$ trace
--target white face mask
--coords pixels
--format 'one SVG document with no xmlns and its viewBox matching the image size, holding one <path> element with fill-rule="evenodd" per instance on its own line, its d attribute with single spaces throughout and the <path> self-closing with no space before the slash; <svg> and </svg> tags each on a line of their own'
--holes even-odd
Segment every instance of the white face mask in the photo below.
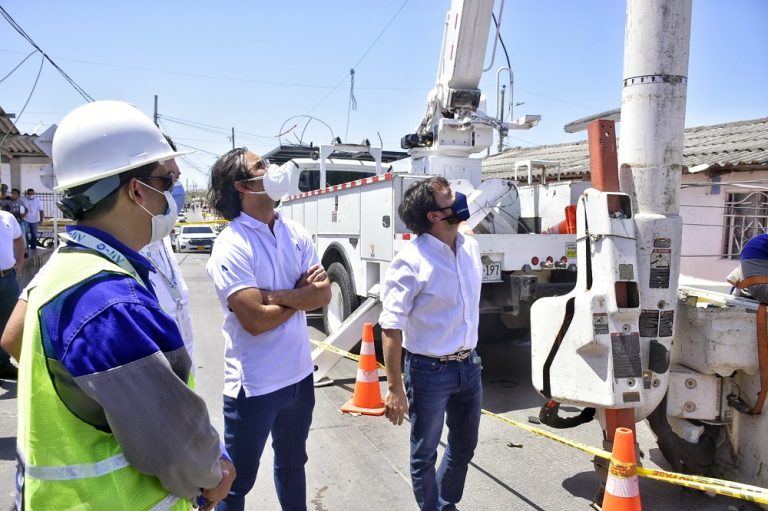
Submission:
<svg viewBox="0 0 768 511">
<path fill-rule="evenodd" d="M 148 244 L 161 240 L 170 234 L 176 222 L 177 212 L 176 203 L 170 191 L 162 192 L 138 180 L 138 182 L 157 193 L 161 194 L 165 197 L 167 204 L 167 208 L 165 214 L 154 215 L 140 203 L 139 206 L 151 216 L 151 237 Z"/>
<path fill-rule="evenodd" d="M 241 193 L 260 194 L 267 194 L 273 201 L 278 201 L 290 191 L 291 181 L 291 174 L 285 166 L 281 167 L 275 164 L 271 164 L 266 171 L 265 175 L 245 180 L 242 182 L 248 182 L 252 181 L 263 180 L 264 191 L 245 191 Z"/>
</svg>

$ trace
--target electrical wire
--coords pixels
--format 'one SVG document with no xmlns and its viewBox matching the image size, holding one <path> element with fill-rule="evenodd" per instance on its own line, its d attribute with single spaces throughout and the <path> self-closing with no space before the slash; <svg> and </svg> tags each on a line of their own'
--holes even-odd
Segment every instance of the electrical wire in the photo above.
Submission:
<svg viewBox="0 0 768 511">
<path fill-rule="evenodd" d="M 201 169 L 196 165 L 188 158 L 184 155 L 178 157 L 183 161 L 191 168 L 206 177 L 206 178 L 209 177 L 209 172 L 207 172 Z"/>
<path fill-rule="evenodd" d="M 0 147 L 2 147 L 5 141 L 13 130 L 16 129 L 16 124 L 23 114 L 35 90 L 42 72 L 43 66 L 46 59 L 42 58 L 40 64 L 35 80 L 27 98 L 19 114 L 15 118 L 11 128 L 8 131 L 0 142 Z M 1 5 L 0 9 L 2 9 Z"/>
<path fill-rule="evenodd" d="M 185 147 L 194 150 L 194 151 L 203 153 L 211 155 L 217 158 L 221 155 L 210 151 L 209 151 L 193 146 L 179 142 L 178 140 L 174 140 L 176 144 L 177 145 Z"/>
<path fill-rule="evenodd" d="M 190 120 L 175 117 L 162 114 L 158 114 L 158 118 L 160 118 L 174 123 L 183 125 L 218 134 L 220 132 L 225 134 L 231 137 L 231 129 Z M 272 136 L 256 134 L 239 130 L 235 130 L 235 134 L 257 138 L 261 138 L 270 140 L 274 140 L 276 137 Z"/>
<path fill-rule="evenodd" d="M 8 73 L 2 78 L 0 79 L 0 83 L 1 83 L 6 79 L 12 75 L 24 62 L 37 52 L 37 50 L 35 50 L 31 52 L 18 64 Z"/>
<path fill-rule="evenodd" d="M 285 125 L 294 119 L 303 118 L 307 118 L 307 122 L 302 132 L 300 137 L 297 137 L 299 145 L 302 145 L 303 136 L 310 122 L 314 120 L 320 123 L 330 131 L 332 141 L 335 137 L 334 132 L 330 126 L 319 118 L 308 115 L 295 115 L 297 116 L 292 116 L 285 120 L 281 126 L 278 134 L 276 137 L 279 145 L 282 145 L 282 137 L 295 129 L 297 125 L 285 131 Z"/>
<path fill-rule="evenodd" d="M 0 4 L 0 13 L 12 27 L 38 51 L 42 54 L 43 58 L 49 62 L 64 78 L 86 101 L 93 102 L 94 98 L 92 97 L 81 87 L 60 67 L 44 52 L 13 18 Z"/>
<path fill-rule="evenodd" d="M 94 66 L 105 67 L 145 72 L 155 74 L 163 74 L 188 77 L 257 84 L 282 87 L 290 87 L 314 89 L 326 89 L 333 88 L 329 85 L 324 85 L 296 82 L 283 82 L 227 76 L 211 75 L 200 73 L 193 73 L 178 71 L 172 71 L 165 69 L 158 69 L 143 67 L 86 60 L 60 57 L 58 60 L 64 62 L 69 62 Z M 429 90 L 422 87 L 379 87 L 371 86 L 369 87 L 358 87 L 359 90 L 384 91 L 422 91 Z M 10 50 L 0 49 L 0 53 L 24 53 Z"/>
<path fill-rule="evenodd" d="M 186 163 L 189 167 L 201 174 L 208 179 L 209 173 L 202 170 L 196 165 L 185 155 L 180 155 L 179 159 Z M 174 135 L 168 128 L 165 124 L 158 119 L 159 128 L 160 126 L 163 131 L 173 138 L 175 138 Z"/>
<path fill-rule="evenodd" d="M 399 14 L 407 4 L 409 0 L 405 0 L 366 50 L 357 62 L 350 68 L 353 70 L 357 68 L 367 56 L 376 44 L 381 38 Z M 346 81 L 347 75 L 346 72 L 340 81 L 306 113 L 310 114 L 318 107 Z"/>
</svg>

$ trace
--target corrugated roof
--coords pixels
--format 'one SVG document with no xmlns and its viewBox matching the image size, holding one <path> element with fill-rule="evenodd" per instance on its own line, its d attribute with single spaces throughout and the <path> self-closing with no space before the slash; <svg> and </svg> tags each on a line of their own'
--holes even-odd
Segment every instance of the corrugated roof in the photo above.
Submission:
<svg viewBox="0 0 768 511">
<path fill-rule="evenodd" d="M 38 135 L 21 134 L 18 129 L 14 126 L 12 120 L 4 110 L 0 106 L 0 141 L 5 139 L 0 148 L 0 153 L 7 156 L 47 156 L 34 142 Z"/>
<path fill-rule="evenodd" d="M 752 170 L 756 167 L 764 167 L 768 171 L 768 117 L 757 119 L 685 129 L 685 144 L 683 158 L 684 172 L 693 167 L 702 165 L 731 170 L 748 167 Z M 502 153 L 488 157 L 483 160 L 483 178 L 511 178 L 514 173 L 514 163 L 525 160 L 544 160 L 561 162 L 561 178 L 583 177 L 589 170 L 589 157 L 587 140 L 574 143 L 512 148 Z"/>
</svg>

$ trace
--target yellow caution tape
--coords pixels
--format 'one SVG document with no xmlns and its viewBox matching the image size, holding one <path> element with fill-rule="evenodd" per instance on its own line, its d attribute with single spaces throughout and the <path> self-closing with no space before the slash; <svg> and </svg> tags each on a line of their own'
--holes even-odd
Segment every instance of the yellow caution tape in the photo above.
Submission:
<svg viewBox="0 0 768 511">
<path fill-rule="evenodd" d="M 310 340 L 311 343 L 317 347 L 334 353 L 342 357 L 359 362 L 360 356 L 338 348 L 330 344 L 320 341 Z M 385 369 L 384 365 L 377 361 L 377 366 L 381 369 Z"/>
<path fill-rule="evenodd" d="M 732 481 L 700 476 L 683 474 L 661 470 L 651 469 L 637 466 L 637 475 L 689 488 L 757 503 L 768 504 L 768 489 Z M 497 414 L 484 409 L 480 413 L 529 432 L 552 440 L 595 456 L 610 460 L 612 456 L 610 452 L 557 435 L 545 430 Z M 352 360 L 358 361 L 360 357 L 321 341 L 311 341 L 315 346 Z M 378 363 L 379 368 L 385 368 L 382 364 Z"/>
</svg>

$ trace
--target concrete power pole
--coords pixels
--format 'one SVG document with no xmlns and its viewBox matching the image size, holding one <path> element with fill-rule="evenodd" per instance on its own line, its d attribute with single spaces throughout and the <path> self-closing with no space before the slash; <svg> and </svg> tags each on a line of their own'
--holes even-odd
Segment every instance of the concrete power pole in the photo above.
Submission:
<svg viewBox="0 0 768 511">
<path fill-rule="evenodd" d="M 153 115 L 154 124 L 159 127 L 158 112 L 158 96 L 154 94 L 154 117 Z"/>
</svg>

